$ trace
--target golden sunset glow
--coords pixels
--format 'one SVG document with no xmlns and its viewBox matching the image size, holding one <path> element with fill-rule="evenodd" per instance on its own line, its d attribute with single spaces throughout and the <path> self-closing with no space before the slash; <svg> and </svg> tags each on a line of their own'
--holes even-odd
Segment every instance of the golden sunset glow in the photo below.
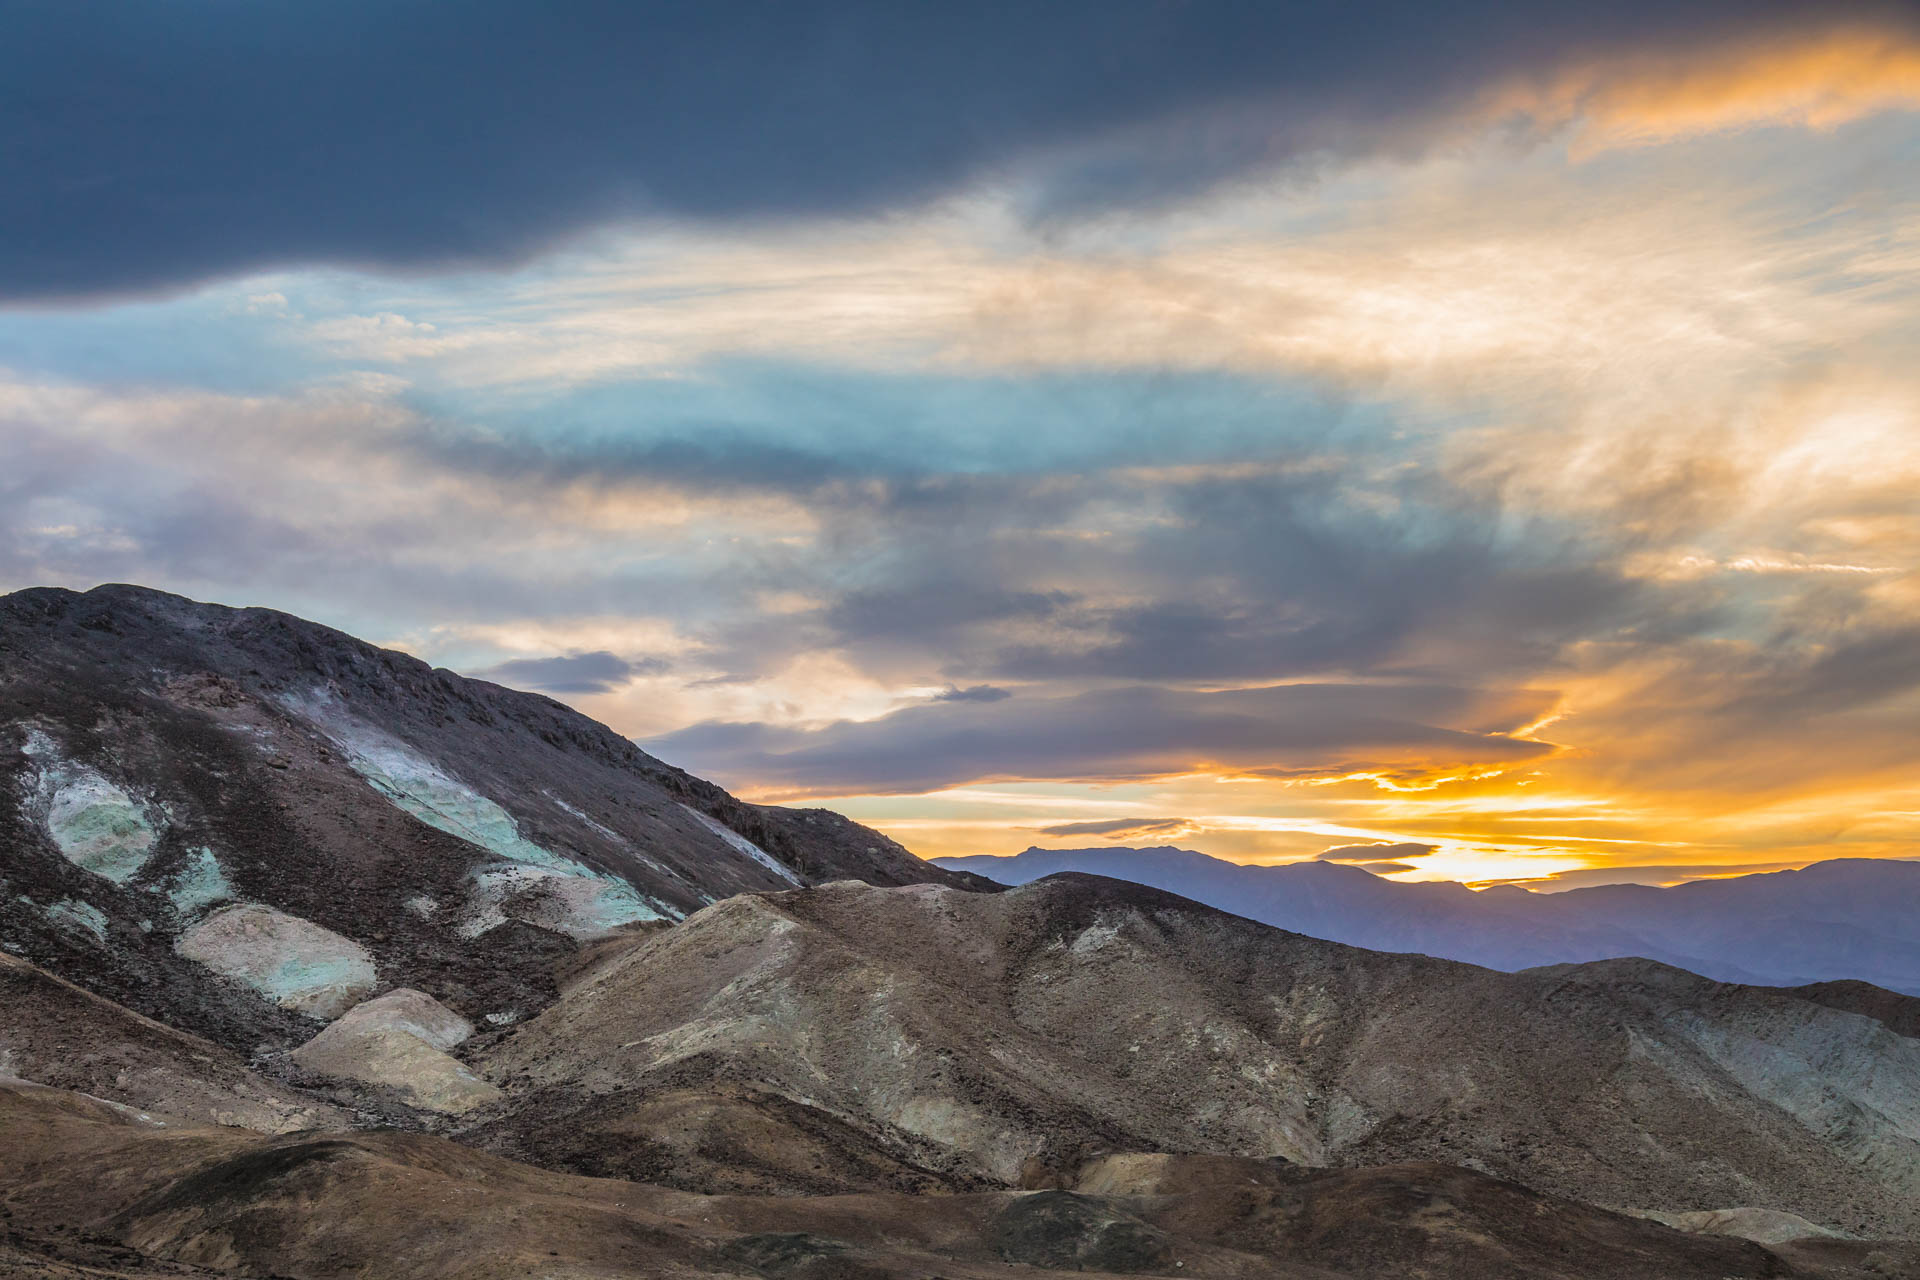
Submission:
<svg viewBox="0 0 1920 1280">
<path fill-rule="evenodd" d="M 1811 36 L 1802 33 L 1706 55 L 1645 54 L 1622 63 L 1598 64 L 1565 73 L 1545 92 L 1517 90 L 1498 106 L 1550 118 L 1578 121 L 1578 145 L 1583 149 L 1651 145 L 1691 136 L 1758 126 L 1793 126 L 1826 131 L 1878 112 L 1920 107 L 1920 46 L 1909 32 L 1860 27 Z"/>
<path fill-rule="evenodd" d="M 1232 91 L 1187 85 L 1160 114 L 1050 130 L 862 199 L 815 191 L 803 212 L 748 201 L 724 217 L 661 193 L 464 258 L 376 270 L 386 248 L 249 259 L 178 285 L 0 314 L 9 491 L 7 586 L 135 579 L 202 597 L 260 599 L 346 626 L 447 666 L 560 696 L 661 755 L 753 799 L 837 807 L 929 856 L 1168 842 L 1244 862 L 1307 859 L 1334 845 L 1431 846 L 1396 878 L 1540 882 L 1642 867 L 1658 882 L 1846 857 L 1920 857 L 1920 371 L 1920 30 L 1892 10 L 1852 6 L 1744 21 L 1543 27 L 1528 54 L 1464 41 L 1424 77 L 1291 98 L 1292 79 Z"/>
</svg>

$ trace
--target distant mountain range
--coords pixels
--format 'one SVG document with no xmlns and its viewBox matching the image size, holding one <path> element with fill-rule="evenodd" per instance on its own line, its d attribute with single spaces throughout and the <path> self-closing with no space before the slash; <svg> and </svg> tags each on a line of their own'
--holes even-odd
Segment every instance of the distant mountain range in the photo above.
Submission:
<svg viewBox="0 0 1920 1280">
<path fill-rule="evenodd" d="M 1616 884 L 1544 895 L 1512 886 L 1477 891 L 1449 882 L 1401 883 L 1327 860 L 1265 866 L 1235 864 L 1190 850 L 1164 846 L 1045 850 L 1033 847 L 1017 855 L 937 859 L 937 864 L 1014 886 L 1064 871 L 1097 874 L 1164 889 L 1248 918 L 1304 934 L 1382 951 L 1419 953 L 1512 971 L 1545 965 L 1632 956 L 1650 958 L 1723 981 L 1785 986 L 1850 979 L 1918 995 L 1920 987 L 1920 862 L 1838 859 L 1791 871 L 1695 882 L 1671 888 Z"/>
</svg>

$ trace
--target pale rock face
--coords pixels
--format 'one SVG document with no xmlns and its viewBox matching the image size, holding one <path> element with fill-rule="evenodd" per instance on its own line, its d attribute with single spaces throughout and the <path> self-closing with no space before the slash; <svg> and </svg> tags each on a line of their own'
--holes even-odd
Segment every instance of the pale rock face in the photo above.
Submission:
<svg viewBox="0 0 1920 1280">
<path fill-rule="evenodd" d="M 550 867 L 514 864 L 475 874 L 472 900 L 467 915 L 456 928 L 461 937 L 476 938 L 513 917 L 584 941 L 609 936 L 625 924 L 666 918 L 623 880 L 586 871 L 576 874 Z"/>
<path fill-rule="evenodd" d="M 216 911 L 186 933 L 176 942 L 175 951 L 243 984 L 282 1007 L 318 1018 L 332 1018 L 349 1008 L 374 987 L 377 977 L 371 953 L 350 938 L 264 905 L 243 904 Z"/>
<path fill-rule="evenodd" d="M 333 1023 L 317 1037 L 315 1042 L 344 1034 L 360 1034 L 377 1031 L 399 1031 L 414 1035 L 435 1049 L 450 1050 L 471 1036 L 475 1029 L 468 1020 L 424 992 L 409 988 L 397 988 L 379 997 L 357 1005 Z"/>
<path fill-rule="evenodd" d="M 445 1052 L 473 1034 L 471 1023 L 424 993 L 410 989 L 399 989 L 355 1007 L 291 1055 L 294 1062 L 312 1072 L 394 1089 L 412 1106 L 445 1114 L 460 1114 L 492 1103 L 502 1096 L 499 1090 Z"/>
<path fill-rule="evenodd" d="M 1656 1221 L 1678 1230 L 1701 1234 L 1729 1236 L 1753 1241 L 1763 1245 L 1773 1245 L 1810 1237 L 1847 1238 L 1840 1233 L 1827 1229 L 1790 1212 L 1756 1207 L 1739 1207 L 1727 1209 L 1674 1212 L 1650 1210 L 1628 1210 L 1632 1215 Z"/>
<path fill-rule="evenodd" d="M 771 871 L 792 885 L 799 886 L 804 883 L 793 871 L 753 843 L 710 816 L 682 803 L 681 808 L 708 830 L 719 838 L 730 848 Z"/>
</svg>

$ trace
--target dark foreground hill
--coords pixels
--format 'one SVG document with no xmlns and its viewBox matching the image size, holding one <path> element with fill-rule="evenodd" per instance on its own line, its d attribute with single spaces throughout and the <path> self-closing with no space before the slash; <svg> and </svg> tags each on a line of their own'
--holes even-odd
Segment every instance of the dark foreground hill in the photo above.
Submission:
<svg viewBox="0 0 1920 1280">
<path fill-rule="evenodd" d="M 1379 950 L 1416 952 L 1509 970 L 1625 956 L 1648 957 L 1721 980 L 1783 986 L 1852 979 L 1920 995 L 1920 861 L 1836 859 L 1798 870 L 1695 882 L 1670 888 L 1621 884 L 1541 894 L 1510 886 L 1476 892 L 1450 882 L 1396 883 L 1355 867 L 1320 860 L 1268 866 L 1236 864 L 1182 849 L 1110 847 L 943 859 L 938 863 L 1012 885 L 1065 871 L 1105 875 L 1168 890 L 1278 927 Z"/>
<path fill-rule="evenodd" d="M 1501 1280 L 1832 1280 L 1911 1274 L 1920 1252 L 1900 1244 L 1807 1241 L 1771 1250 L 1741 1239 L 1679 1232 L 1650 1221 L 1608 1213 L 1450 1166 L 1421 1164 L 1353 1171 L 1300 1169 L 1265 1161 L 1115 1158 L 1088 1165 L 1072 1188 L 925 1197 L 883 1193 L 829 1198 L 710 1196 L 535 1170 L 426 1135 L 392 1132 L 271 1138 L 229 1129 L 168 1128 L 79 1095 L 0 1082 L 0 1124 L 13 1140 L 0 1150 L 0 1180 L 12 1229 L 0 1241 L 0 1276 L 306 1276 L 466 1280 L 745 1277 L 810 1280 L 964 1280 L 1052 1273 L 1179 1276 L 1202 1280 L 1410 1280 L 1438 1276 Z"/>
<path fill-rule="evenodd" d="M 650 757 L 610 730 L 549 699 L 467 679 L 282 613 L 200 604 L 143 588 L 103 587 L 89 593 L 29 589 L 0 600 L 0 947 L 134 1008 L 235 1047 L 296 1044 L 363 996 L 394 986 L 425 987 L 472 1020 L 513 1021 L 552 999 L 551 963 L 576 945 L 637 922 L 670 922 L 724 896 L 854 876 L 874 883 L 965 882 L 836 814 L 749 805 Z"/>
</svg>

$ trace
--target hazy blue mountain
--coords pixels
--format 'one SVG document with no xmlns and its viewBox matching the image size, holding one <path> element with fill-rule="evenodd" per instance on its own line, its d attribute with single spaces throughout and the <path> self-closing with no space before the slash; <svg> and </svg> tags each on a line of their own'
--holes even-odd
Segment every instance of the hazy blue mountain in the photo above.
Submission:
<svg viewBox="0 0 1920 1280">
<path fill-rule="evenodd" d="M 1920 862 L 1852 859 L 1822 862 L 1807 869 L 1693 883 L 1673 888 L 1616 885 L 1545 894 L 1510 886 L 1475 892 L 1455 883 L 1396 883 L 1350 865 L 1318 861 L 1269 866 L 1242 866 L 1193 851 L 1164 846 L 1025 851 L 1017 855 L 940 859 L 938 864 L 1015 885 L 1060 872 L 1099 874 L 1161 888 L 1281 928 L 1378 950 L 1420 953 L 1508 970 L 1623 956 L 1646 956 L 1724 981 L 1782 985 L 1853 979 L 1920 994 Z"/>
</svg>

